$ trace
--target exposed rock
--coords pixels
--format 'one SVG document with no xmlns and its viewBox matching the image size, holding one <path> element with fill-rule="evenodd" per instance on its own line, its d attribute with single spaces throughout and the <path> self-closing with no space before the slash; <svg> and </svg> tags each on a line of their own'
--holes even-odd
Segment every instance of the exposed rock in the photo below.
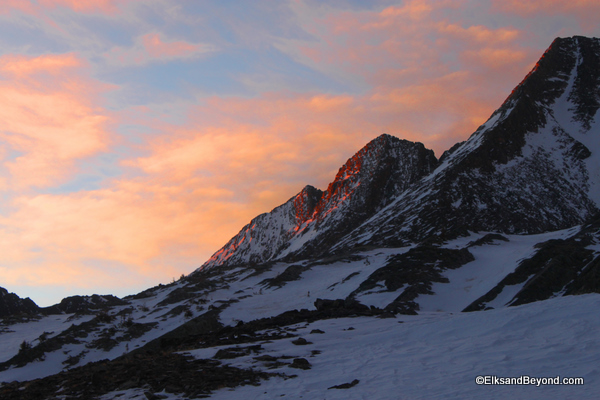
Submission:
<svg viewBox="0 0 600 400">
<path fill-rule="evenodd" d="M 49 314 L 70 314 L 74 313 L 83 314 L 94 314 L 101 310 L 105 310 L 115 306 L 125 305 L 129 304 L 129 302 L 112 295 L 99 295 L 95 294 L 91 296 L 72 296 L 64 298 L 60 303 L 49 307 L 43 308 L 44 313 Z"/>
<path fill-rule="evenodd" d="M 311 363 L 310 365 L 309 361 L 304 358 L 295 358 L 291 364 L 290 363 L 289 367 L 292 368 L 307 370 L 311 368 Z"/>
<path fill-rule="evenodd" d="M 360 382 L 358 379 L 354 379 L 352 382 L 348 383 L 346 383 L 330 387 L 327 389 L 348 389 L 355 386 Z"/>
<path fill-rule="evenodd" d="M 293 344 L 296 345 L 306 345 L 311 344 L 313 343 L 309 342 L 305 339 L 300 337 L 300 338 L 297 339 L 292 341 Z"/>
<path fill-rule="evenodd" d="M 41 310 L 30 298 L 23 299 L 14 293 L 10 293 L 4 288 L 0 287 L 0 318 L 3 318 L 20 315 L 30 315 L 39 314 Z"/>
<path fill-rule="evenodd" d="M 113 391 L 134 388 L 147 388 L 146 392 L 155 395 L 160 392 L 177 393 L 190 398 L 206 397 L 211 391 L 224 387 L 232 387 L 249 384 L 257 385 L 261 379 L 267 379 L 275 374 L 240 369 L 221 365 L 217 360 L 199 360 L 186 356 L 173 353 L 163 354 L 159 357 L 141 355 L 126 357 L 111 361 L 100 361 L 41 379 L 30 381 L 26 383 L 18 382 L 6 383 L 0 387 L 0 397 L 4 400 L 33 400 L 59 398 L 73 398 L 90 399 Z"/>
</svg>

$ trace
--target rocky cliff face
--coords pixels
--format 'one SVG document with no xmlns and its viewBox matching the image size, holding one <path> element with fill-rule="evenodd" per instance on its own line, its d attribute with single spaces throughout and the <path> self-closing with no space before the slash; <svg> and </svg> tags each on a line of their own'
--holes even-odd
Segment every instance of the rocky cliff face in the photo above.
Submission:
<svg viewBox="0 0 600 400">
<path fill-rule="evenodd" d="M 425 175 L 431 173 L 437 164 L 433 151 L 427 149 L 421 144 L 398 139 L 385 133 L 369 143 L 346 162 L 340 169 L 335 178 L 324 192 L 308 185 L 297 195 L 269 213 L 259 215 L 247 225 L 206 263 L 204 267 L 245 263 L 259 263 L 281 258 L 293 259 L 306 255 L 319 255 L 325 252 L 342 237 L 387 205 L 396 197 Z"/>
</svg>

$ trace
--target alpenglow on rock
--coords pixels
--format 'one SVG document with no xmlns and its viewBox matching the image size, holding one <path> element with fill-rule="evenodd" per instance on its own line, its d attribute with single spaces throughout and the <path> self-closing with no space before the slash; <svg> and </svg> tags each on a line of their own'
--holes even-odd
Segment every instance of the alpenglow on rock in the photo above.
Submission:
<svg viewBox="0 0 600 400">
<path fill-rule="evenodd" d="M 432 172 L 437 164 L 433 151 L 427 149 L 420 143 L 414 143 L 384 134 L 369 143 L 344 164 L 326 190 L 322 191 L 307 185 L 300 193 L 269 213 L 262 214 L 254 219 L 204 264 L 203 268 L 224 264 L 257 263 L 283 258 L 292 259 L 305 255 L 318 255 L 324 253 L 343 236 L 350 232 L 389 203 L 396 197 L 424 176 Z"/>
</svg>

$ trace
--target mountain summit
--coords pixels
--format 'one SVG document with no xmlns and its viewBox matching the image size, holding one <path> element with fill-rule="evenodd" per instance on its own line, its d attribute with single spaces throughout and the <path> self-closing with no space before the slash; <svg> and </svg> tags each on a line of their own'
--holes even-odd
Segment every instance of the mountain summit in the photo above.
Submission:
<svg viewBox="0 0 600 400">
<path fill-rule="evenodd" d="M 260 263 L 282 258 L 291 259 L 309 255 L 315 256 L 326 253 L 337 241 L 391 202 L 395 197 L 404 192 L 416 182 L 433 171 L 438 162 L 432 150 L 428 150 L 420 143 L 414 143 L 383 134 L 370 142 L 346 162 L 339 170 L 335 178 L 324 192 L 307 185 L 300 193 L 270 212 L 256 217 L 222 248 L 213 255 L 203 266 L 208 267 L 246 263 Z"/>
</svg>

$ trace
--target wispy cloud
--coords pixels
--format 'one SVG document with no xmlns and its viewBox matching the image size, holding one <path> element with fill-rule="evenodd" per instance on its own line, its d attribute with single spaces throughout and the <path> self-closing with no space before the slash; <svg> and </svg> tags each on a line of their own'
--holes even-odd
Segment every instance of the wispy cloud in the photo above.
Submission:
<svg viewBox="0 0 600 400">
<path fill-rule="evenodd" d="M 168 62 L 176 60 L 187 60 L 195 58 L 215 50 L 213 45 L 207 44 L 195 44 L 179 40 L 163 40 L 162 35 L 158 33 L 148 33 L 137 38 L 133 46 L 129 48 L 121 47 L 116 47 L 107 52 L 105 56 L 111 64 L 115 64 L 122 66 L 142 65 L 154 62 Z"/>
</svg>

